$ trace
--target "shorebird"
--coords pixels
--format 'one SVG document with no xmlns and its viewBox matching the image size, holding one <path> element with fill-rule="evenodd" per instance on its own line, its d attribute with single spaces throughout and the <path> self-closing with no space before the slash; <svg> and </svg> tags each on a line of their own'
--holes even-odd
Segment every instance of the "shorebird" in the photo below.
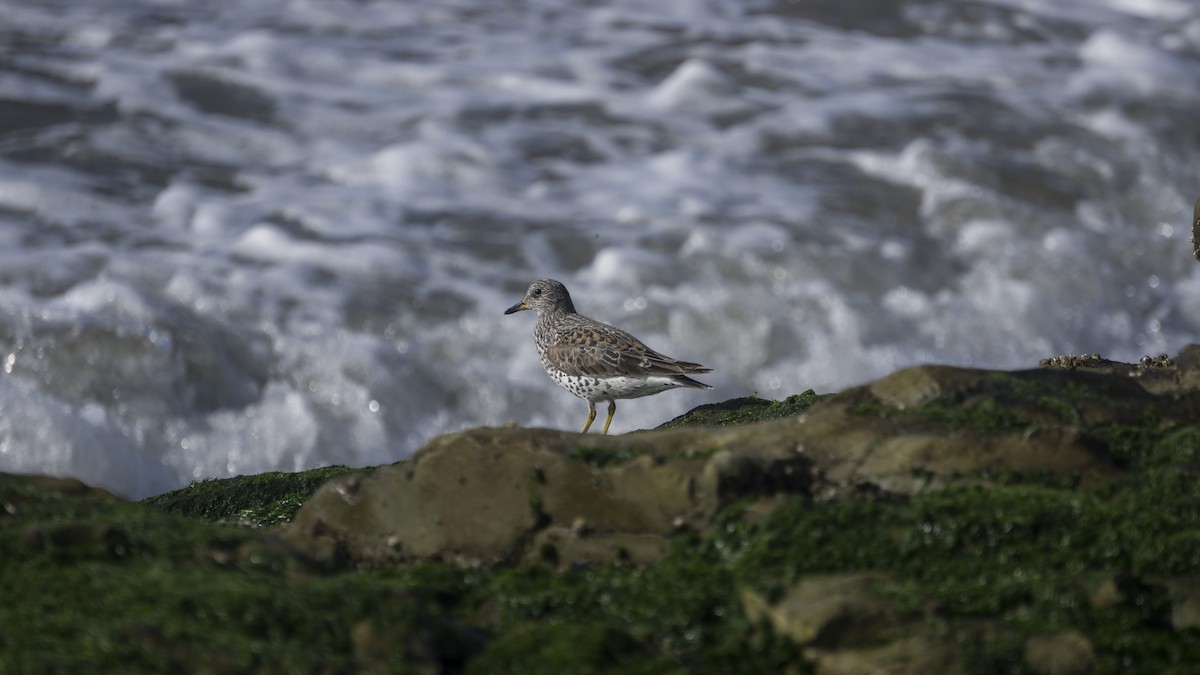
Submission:
<svg viewBox="0 0 1200 675">
<path fill-rule="evenodd" d="M 589 413 L 581 433 L 587 433 L 596 416 L 596 402 L 609 402 L 603 433 L 607 434 L 616 409 L 615 400 L 638 398 L 677 388 L 712 389 L 707 385 L 693 379 L 687 375 L 712 372 L 699 364 L 676 360 L 658 353 L 627 332 L 578 314 L 564 284 L 552 279 L 541 279 L 530 285 L 523 299 L 505 311 L 506 315 L 525 310 L 536 310 L 538 317 L 534 332 L 535 344 L 544 369 L 557 384 L 589 403 Z"/>
</svg>

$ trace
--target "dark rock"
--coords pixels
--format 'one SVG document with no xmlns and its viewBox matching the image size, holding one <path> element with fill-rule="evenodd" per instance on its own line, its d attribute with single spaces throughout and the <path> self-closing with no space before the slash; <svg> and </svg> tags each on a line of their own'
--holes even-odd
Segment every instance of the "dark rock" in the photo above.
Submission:
<svg viewBox="0 0 1200 675">
<path fill-rule="evenodd" d="M 629 564 L 644 566 L 658 561 L 666 554 L 669 543 L 668 537 L 654 534 L 597 533 L 575 526 L 568 528 L 553 526 L 539 532 L 527 552 L 525 563 L 539 563 L 559 567 L 587 565 Z"/>
<path fill-rule="evenodd" d="M 398 622 L 386 622 L 365 618 L 351 627 L 350 636 L 353 657 L 358 673 L 396 673 L 395 664 L 404 663 L 409 672 L 421 675 L 437 675 L 450 672 L 461 672 L 468 660 L 480 652 L 487 643 L 486 636 L 480 631 L 425 611 L 426 600 L 414 594 L 399 594 L 390 601 L 415 608 L 412 615 Z"/>
<path fill-rule="evenodd" d="M 27 531 L 22 540 L 31 552 L 41 552 L 49 550 L 59 550 L 82 551 L 88 549 L 95 549 L 113 556 L 121 556 L 128 552 L 130 547 L 130 540 L 121 529 L 108 524 L 78 523 L 65 524 L 34 528 Z"/>
<path fill-rule="evenodd" d="M 1200 261 L 1200 198 L 1198 198 L 1194 208 L 1192 228 L 1192 240 L 1194 256 Z"/>
</svg>

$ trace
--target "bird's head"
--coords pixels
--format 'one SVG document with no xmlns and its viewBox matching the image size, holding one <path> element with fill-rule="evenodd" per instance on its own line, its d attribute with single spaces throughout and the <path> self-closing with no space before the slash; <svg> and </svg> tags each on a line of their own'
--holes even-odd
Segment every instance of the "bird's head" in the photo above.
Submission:
<svg viewBox="0 0 1200 675">
<path fill-rule="evenodd" d="M 522 300 L 508 309 L 503 313 L 508 314 L 531 309 L 537 311 L 539 315 L 559 311 L 574 313 L 575 309 L 569 294 L 567 290 L 563 284 L 553 279 L 541 279 L 531 284 Z"/>
</svg>

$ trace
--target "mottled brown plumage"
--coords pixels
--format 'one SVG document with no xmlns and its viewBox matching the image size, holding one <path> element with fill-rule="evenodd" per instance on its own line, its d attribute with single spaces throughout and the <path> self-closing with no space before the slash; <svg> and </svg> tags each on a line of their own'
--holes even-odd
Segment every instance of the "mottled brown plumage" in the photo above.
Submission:
<svg viewBox="0 0 1200 675">
<path fill-rule="evenodd" d="M 596 416 L 595 402 L 609 401 L 608 417 L 602 432 L 606 434 L 615 412 L 615 400 L 641 397 L 680 387 L 707 389 L 712 388 L 687 376 L 712 371 L 696 363 L 680 361 L 658 353 L 627 332 L 578 314 L 567 290 L 559 281 L 542 278 L 530 286 L 523 300 L 507 310 L 505 314 L 530 309 L 537 311 L 538 319 L 535 329 L 535 343 L 544 368 L 554 381 L 589 404 L 589 415 L 583 429 L 585 434 Z"/>
</svg>

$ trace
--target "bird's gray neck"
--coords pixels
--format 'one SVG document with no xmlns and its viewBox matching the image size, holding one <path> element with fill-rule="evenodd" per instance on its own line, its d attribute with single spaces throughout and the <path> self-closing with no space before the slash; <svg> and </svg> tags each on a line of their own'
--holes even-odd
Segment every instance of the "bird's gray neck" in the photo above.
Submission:
<svg viewBox="0 0 1200 675">
<path fill-rule="evenodd" d="M 538 323 L 550 323 L 558 321 L 563 317 L 573 312 L 564 311 L 563 309 L 556 309 L 538 313 Z"/>
<path fill-rule="evenodd" d="M 568 296 L 551 309 L 541 310 L 538 311 L 539 318 L 558 318 L 563 316 L 577 313 L 573 304 Z"/>
<path fill-rule="evenodd" d="M 535 327 L 535 333 L 540 334 L 550 331 L 551 327 L 559 323 L 570 314 L 574 314 L 573 308 L 568 305 L 567 309 L 562 307 L 547 311 L 539 312 L 537 321 Z"/>
</svg>

